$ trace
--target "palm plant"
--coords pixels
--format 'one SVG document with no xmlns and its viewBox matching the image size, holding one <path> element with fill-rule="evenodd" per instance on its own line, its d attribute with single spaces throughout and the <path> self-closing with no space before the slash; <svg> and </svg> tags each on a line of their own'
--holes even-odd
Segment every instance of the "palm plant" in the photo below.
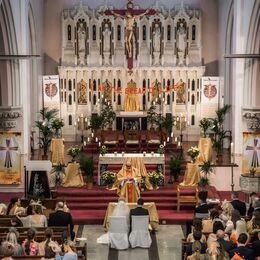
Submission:
<svg viewBox="0 0 260 260">
<path fill-rule="evenodd" d="M 47 156 L 48 151 L 54 132 L 52 125 L 53 122 L 56 118 L 58 114 L 58 110 L 56 109 L 51 109 L 44 107 L 46 108 L 41 109 L 40 112 L 39 112 L 43 119 L 35 121 L 35 125 L 39 130 L 39 145 L 42 150 L 43 150 L 44 156 Z"/>
<path fill-rule="evenodd" d="M 170 160 L 169 164 L 170 168 L 170 175 L 172 176 L 174 181 L 178 181 L 178 179 L 180 175 L 181 171 L 181 166 L 182 160 L 181 155 L 175 154 L 174 153 Z"/>
<path fill-rule="evenodd" d="M 201 166 L 200 171 L 201 169 L 202 176 L 199 183 L 197 184 L 204 189 L 206 189 L 204 188 L 210 184 L 208 176 L 209 176 L 209 174 L 213 172 L 213 168 L 211 162 L 212 161 L 205 161 Z"/>
<path fill-rule="evenodd" d="M 209 119 L 205 118 L 204 118 L 200 120 L 199 125 L 199 126 L 203 132 L 204 139 L 206 136 L 206 134 L 208 130 L 211 126 L 211 121 Z"/>
<path fill-rule="evenodd" d="M 110 102 L 105 102 L 103 106 L 103 108 L 100 115 L 103 119 L 102 126 L 102 128 L 108 127 L 112 128 L 112 125 L 116 117 L 116 113 L 113 110 L 112 103 Z"/>
<path fill-rule="evenodd" d="M 87 183 L 91 183 L 93 182 L 94 166 L 94 162 L 92 158 L 85 156 L 87 155 L 82 154 L 80 158 L 80 168 L 85 174 L 87 181 Z"/>
<path fill-rule="evenodd" d="M 94 116 L 92 116 L 90 120 L 90 126 L 89 124 L 88 129 L 92 129 L 93 132 L 96 132 L 97 130 L 102 128 L 103 126 L 103 122 L 104 120 L 102 116 L 96 115 Z"/>
<path fill-rule="evenodd" d="M 64 121 L 62 119 L 58 118 L 57 118 L 53 120 L 52 123 L 52 127 L 54 131 L 54 135 L 56 138 L 60 138 L 61 136 L 61 131 L 60 131 L 61 129 L 64 125 Z"/>
</svg>

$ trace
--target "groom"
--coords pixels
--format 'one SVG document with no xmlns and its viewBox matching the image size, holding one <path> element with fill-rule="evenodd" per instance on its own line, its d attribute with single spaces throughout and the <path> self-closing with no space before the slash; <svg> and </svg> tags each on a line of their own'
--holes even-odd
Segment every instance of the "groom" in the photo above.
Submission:
<svg viewBox="0 0 260 260">
<path fill-rule="evenodd" d="M 132 226 L 132 216 L 142 216 L 149 215 L 149 211 L 147 209 L 143 208 L 144 202 L 145 201 L 141 198 L 140 197 L 137 201 L 137 207 L 133 209 L 130 210 L 130 226 Z"/>
</svg>

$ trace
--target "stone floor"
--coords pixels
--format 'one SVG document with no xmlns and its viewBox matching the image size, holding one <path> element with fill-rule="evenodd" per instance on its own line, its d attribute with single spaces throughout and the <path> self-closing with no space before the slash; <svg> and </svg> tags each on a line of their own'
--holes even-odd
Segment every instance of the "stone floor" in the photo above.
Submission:
<svg viewBox="0 0 260 260">
<path fill-rule="evenodd" d="M 109 249 L 108 245 L 97 244 L 96 239 L 104 233 L 104 228 L 100 225 L 84 225 L 82 232 L 82 237 L 87 237 L 87 259 L 90 260 L 149 260 L 181 260 L 181 240 L 184 236 L 181 225 L 161 225 L 159 229 L 154 236 L 152 234 L 152 244 L 150 249 L 142 249 L 138 248 L 119 251 L 113 249 Z"/>
</svg>

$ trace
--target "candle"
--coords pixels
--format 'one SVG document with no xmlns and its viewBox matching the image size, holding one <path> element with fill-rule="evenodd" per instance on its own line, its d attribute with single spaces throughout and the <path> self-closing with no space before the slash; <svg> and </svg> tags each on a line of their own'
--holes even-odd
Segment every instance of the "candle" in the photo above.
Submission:
<svg viewBox="0 0 260 260">
<path fill-rule="evenodd" d="M 87 141 L 88 142 L 90 142 L 90 138 L 88 136 Z"/>
<path fill-rule="evenodd" d="M 178 144 L 179 148 L 181 146 L 181 142 L 179 140 Z"/>
<path fill-rule="evenodd" d="M 179 141 L 178 140 L 177 136 L 176 138 L 175 136 L 175 142 Z"/>
<path fill-rule="evenodd" d="M 98 142 L 98 138 L 96 136 L 95 141 Z"/>
<path fill-rule="evenodd" d="M 81 113 L 80 116 L 81 117 L 83 118 L 83 113 Z"/>
<path fill-rule="evenodd" d="M 231 159 L 231 163 L 234 163 L 234 144 L 235 143 L 231 142 L 230 147 Z"/>
<path fill-rule="evenodd" d="M 146 156 L 146 152 L 144 150 L 143 155 L 144 156 Z"/>
<path fill-rule="evenodd" d="M 80 122 L 80 118 L 78 118 L 77 121 Z"/>
<path fill-rule="evenodd" d="M 85 123 L 88 121 L 87 116 L 85 119 Z"/>
<path fill-rule="evenodd" d="M 164 140 L 163 145 L 166 146 L 166 142 Z"/>
<path fill-rule="evenodd" d="M 173 132 L 171 132 L 171 138 L 173 138 Z"/>
<path fill-rule="evenodd" d="M 98 142 L 98 146 L 100 147 L 101 146 L 101 142 Z"/>
<path fill-rule="evenodd" d="M 74 126 L 76 127 L 77 126 L 77 122 L 74 122 Z"/>
<path fill-rule="evenodd" d="M 86 146 L 86 141 L 85 142 L 84 140 L 83 145 Z"/>
<path fill-rule="evenodd" d="M 94 133 L 92 131 L 91 135 L 92 139 L 94 137 Z"/>
<path fill-rule="evenodd" d="M 170 137 L 167 137 L 167 142 L 171 141 L 170 140 Z"/>
</svg>

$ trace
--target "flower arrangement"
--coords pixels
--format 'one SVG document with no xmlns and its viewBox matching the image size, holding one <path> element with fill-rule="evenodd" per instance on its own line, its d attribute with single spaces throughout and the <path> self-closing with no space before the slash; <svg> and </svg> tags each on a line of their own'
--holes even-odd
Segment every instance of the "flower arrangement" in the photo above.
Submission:
<svg viewBox="0 0 260 260">
<path fill-rule="evenodd" d="M 108 171 L 104 171 L 101 175 L 101 183 L 105 184 L 105 185 L 109 186 L 113 185 L 114 182 L 116 178 L 116 174 L 114 172 Z"/>
<path fill-rule="evenodd" d="M 153 171 L 154 172 L 149 172 L 147 173 L 149 178 L 150 183 L 151 183 L 154 188 L 158 187 L 159 184 L 163 182 L 164 178 L 163 174 L 161 172 L 157 172 Z"/>
<path fill-rule="evenodd" d="M 145 191 L 146 188 L 145 183 L 145 179 L 142 175 L 142 177 L 140 181 L 140 189 L 141 191 Z"/>
<path fill-rule="evenodd" d="M 106 154 L 108 151 L 107 147 L 104 145 L 102 145 L 100 149 L 100 153 L 102 156 Z"/>
<path fill-rule="evenodd" d="M 157 153 L 161 154 L 161 155 L 165 153 L 165 148 L 163 144 L 160 144 L 158 149 L 157 152 Z"/>
<path fill-rule="evenodd" d="M 75 161 L 75 158 L 80 154 L 81 150 L 78 146 L 72 146 L 67 150 L 67 154 L 72 157 L 72 161 Z"/>
<path fill-rule="evenodd" d="M 196 147 L 190 147 L 192 148 L 188 149 L 187 153 L 191 158 L 192 162 L 196 162 L 195 161 L 198 156 L 200 152 L 198 148 L 199 147 L 194 146 Z"/>
</svg>

